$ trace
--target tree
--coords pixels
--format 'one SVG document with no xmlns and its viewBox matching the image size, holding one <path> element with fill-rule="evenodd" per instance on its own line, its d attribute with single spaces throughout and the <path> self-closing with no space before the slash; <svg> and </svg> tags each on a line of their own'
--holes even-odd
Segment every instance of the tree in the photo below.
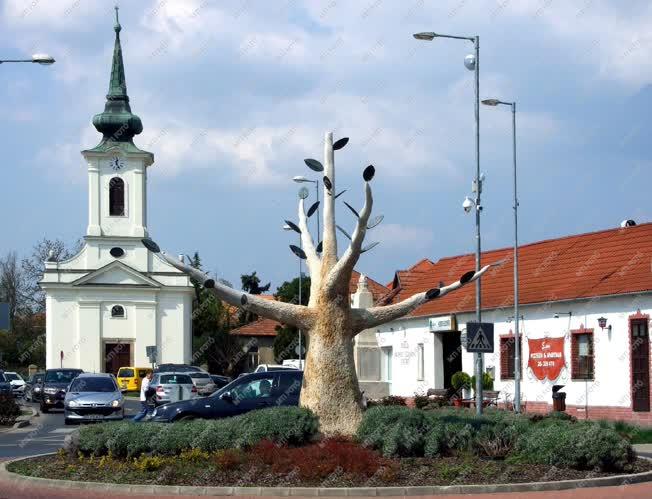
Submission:
<svg viewBox="0 0 652 499">
<path fill-rule="evenodd" d="M 323 183 L 324 187 L 323 232 L 321 242 L 316 245 L 309 232 L 303 198 L 299 200 L 298 225 L 286 220 L 288 225 L 301 235 L 302 247 L 289 246 L 295 254 L 306 261 L 311 280 L 308 306 L 278 301 L 270 301 L 226 286 L 164 252 L 161 256 L 174 267 L 193 276 L 222 300 L 254 313 L 307 332 L 309 341 L 299 405 L 311 409 L 319 418 L 321 431 L 328 435 L 336 434 L 351 435 L 355 433 L 362 418 L 363 404 L 356 374 L 353 352 L 354 337 L 362 331 L 399 318 L 425 303 L 442 296 L 477 279 L 492 266 L 486 266 L 479 270 L 466 272 L 455 283 L 416 294 L 398 303 L 365 309 L 354 309 L 350 307 L 349 285 L 353 269 L 361 255 L 373 247 L 375 243 L 362 247 L 367 230 L 379 223 L 376 219 L 370 222 L 373 199 L 370 183 L 376 171 L 372 164 L 363 171 L 365 202 L 360 212 L 345 204 L 358 220 L 351 236 L 335 223 L 335 201 L 337 197 L 334 163 L 334 152 L 345 146 L 349 139 L 343 138 L 334 143 L 332 133 L 326 133 L 324 148 L 324 165 L 313 158 L 305 161 L 315 171 L 324 171 Z M 350 245 L 338 259 L 336 227 L 350 239 Z M 145 238 L 142 243 L 153 252 L 161 251 L 156 243 Z M 307 213 L 313 214 L 316 210 L 311 206 Z"/>
<path fill-rule="evenodd" d="M 29 311 L 29 300 L 28 287 L 24 272 L 18 262 L 17 256 L 15 252 L 9 252 L 6 257 L 0 260 L 0 301 L 8 303 L 10 328 L 13 329 L 16 318 L 19 314 Z"/>
<path fill-rule="evenodd" d="M 275 297 L 279 300 L 288 303 L 299 303 L 299 293 L 300 279 L 297 277 L 290 281 L 286 281 L 278 287 Z M 310 295 L 311 281 L 310 277 L 303 275 L 301 281 L 301 304 L 307 306 L 309 302 Z"/>
<path fill-rule="evenodd" d="M 297 359 L 296 348 L 299 344 L 298 328 L 291 326 L 283 326 L 279 325 L 276 327 L 277 333 L 273 345 L 274 356 L 277 363 L 281 364 L 284 359 Z M 302 331 L 301 338 L 301 344 L 305 349 L 306 341 L 306 336 Z"/>
<path fill-rule="evenodd" d="M 82 246 L 82 241 L 77 241 L 75 245 L 69 249 L 64 242 L 58 239 L 51 240 L 44 238 L 33 247 L 31 256 L 22 260 L 21 265 L 24 275 L 26 283 L 26 296 L 28 304 L 34 312 L 41 312 L 45 310 L 45 293 L 38 284 L 43 276 L 45 261 L 55 261 L 59 262 L 70 258 L 79 252 Z"/>
<path fill-rule="evenodd" d="M 256 271 L 254 271 L 250 274 L 241 275 L 242 289 L 248 293 L 254 295 L 259 295 L 269 290 L 271 283 L 269 282 L 264 286 L 260 286 L 261 279 L 257 275 Z M 251 322 L 257 319 L 257 316 L 249 311 L 242 309 L 240 309 L 238 316 L 240 326 Z"/>
</svg>

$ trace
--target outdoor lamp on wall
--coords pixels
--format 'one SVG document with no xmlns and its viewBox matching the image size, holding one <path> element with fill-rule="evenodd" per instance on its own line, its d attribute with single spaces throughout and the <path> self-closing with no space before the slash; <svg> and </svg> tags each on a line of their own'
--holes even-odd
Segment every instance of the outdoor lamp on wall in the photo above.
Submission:
<svg viewBox="0 0 652 499">
<path fill-rule="evenodd" d="M 609 333 L 611 333 L 612 327 L 611 325 L 607 326 L 607 318 L 603 317 L 599 317 L 601 318 L 598 318 L 598 324 L 602 331 L 603 329 L 604 331 L 605 327 L 606 327 Z"/>
</svg>

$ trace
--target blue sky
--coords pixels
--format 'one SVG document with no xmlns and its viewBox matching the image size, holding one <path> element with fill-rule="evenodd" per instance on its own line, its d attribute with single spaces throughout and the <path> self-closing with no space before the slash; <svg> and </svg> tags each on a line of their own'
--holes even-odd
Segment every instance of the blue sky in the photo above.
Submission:
<svg viewBox="0 0 652 499">
<path fill-rule="evenodd" d="M 362 168 L 372 162 L 378 170 L 374 182 L 375 214 L 385 214 L 385 222 L 366 237 L 382 244 L 362 257 L 357 269 L 382 282 L 390 281 L 394 271 L 425 257 L 432 259 L 474 251 L 473 219 L 460 208 L 474 175 L 473 76 L 462 64 L 472 44 L 453 40 L 418 42 L 410 34 L 419 31 L 481 36 L 481 97 L 517 101 L 521 241 L 525 242 L 614 227 L 627 217 L 643 223 L 651 220 L 650 191 L 649 115 L 652 103 L 652 5 L 648 2 L 519 0 L 463 1 L 255 1 L 159 0 L 121 3 L 122 38 L 128 88 L 133 111 L 142 118 L 144 129 L 135 144 L 154 153 L 156 161 L 149 171 L 149 228 L 153 237 L 172 253 L 199 251 L 207 267 L 239 285 L 239 274 L 255 270 L 275 287 L 296 272 L 296 259 L 287 248 L 296 238 L 281 230 L 284 219 L 296 220 L 296 184 L 289 180 L 295 175 L 311 176 L 302 159 L 321 156 L 323 132 L 331 130 L 352 140 L 337 156 L 337 189 L 349 189 L 343 198 L 356 207 L 362 205 Z M 58 60 L 51 68 L 26 64 L 0 65 L 4 186 L 0 204 L 4 215 L 0 254 L 13 249 L 24 255 L 42 236 L 72 241 L 84 234 L 87 221 L 87 174 L 79 151 L 96 145 L 100 138 L 89 120 L 104 108 L 113 42 L 113 1 L 3 0 L 1 13 L 0 58 L 19 58 L 46 51 Z M 508 108 L 481 108 L 481 168 L 486 174 L 483 205 L 483 244 L 486 249 L 512 244 L 511 120 Z M 338 224 L 353 228 L 353 216 L 340 204 Z"/>
</svg>

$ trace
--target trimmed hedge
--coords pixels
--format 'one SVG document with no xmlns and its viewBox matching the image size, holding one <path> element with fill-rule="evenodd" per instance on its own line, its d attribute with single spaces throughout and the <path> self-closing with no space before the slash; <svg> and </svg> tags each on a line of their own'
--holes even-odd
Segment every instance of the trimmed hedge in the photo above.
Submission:
<svg viewBox="0 0 652 499">
<path fill-rule="evenodd" d="M 115 457 L 133 457 L 141 454 L 164 455 L 176 455 L 187 449 L 198 448 L 204 451 L 213 451 L 231 448 L 249 448 L 264 440 L 283 444 L 298 445 L 308 443 L 318 432 L 318 418 L 306 408 L 292 407 L 279 407 L 249 412 L 243 415 L 224 419 L 183 421 L 172 423 L 135 423 L 128 421 L 85 426 L 79 428 L 79 437 L 77 445 L 67 450 L 72 453 L 80 452 L 84 454 L 98 456 L 110 454 Z"/>
<path fill-rule="evenodd" d="M 456 452 L 472 452 L 483 457 L 512 459 L 517 461 L 568 467 L 578 469 L 589 469 L 622 471 L 635 458 L 629 441 L 614 430 L 592 422 L 578 422 L 566 415 L 554 413 L 540 417 L 532 418 L 503 411 L 487 411 L 484 416 L 478 417 L 470 411 L 454 410 L 425 411 L 403 407 L 375 407 L 366 411 L 357 434 L 358 440 L 363 444 L 378 450 L 386 457 L 395 456 L 434 457 Z"/>
</svg>

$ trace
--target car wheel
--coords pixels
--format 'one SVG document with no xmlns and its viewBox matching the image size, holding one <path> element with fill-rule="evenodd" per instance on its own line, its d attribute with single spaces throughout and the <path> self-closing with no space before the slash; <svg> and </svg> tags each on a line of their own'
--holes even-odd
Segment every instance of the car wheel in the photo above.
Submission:
<svg viewBox="0 0 652 499">
<path fill-rule="evenodd" d="M 174 419 L 174 422 L 181 421 L 191 421 L 195 419 L 196 419 L 194 415 L 183 415 Z"/>
<path fill-rule="evenodd" d="M 49 409 L 48 407 L 43 404 L 41 404 L 40 407 L 40 411 L 43 413 L 48 413 Z"/>
</svg>

